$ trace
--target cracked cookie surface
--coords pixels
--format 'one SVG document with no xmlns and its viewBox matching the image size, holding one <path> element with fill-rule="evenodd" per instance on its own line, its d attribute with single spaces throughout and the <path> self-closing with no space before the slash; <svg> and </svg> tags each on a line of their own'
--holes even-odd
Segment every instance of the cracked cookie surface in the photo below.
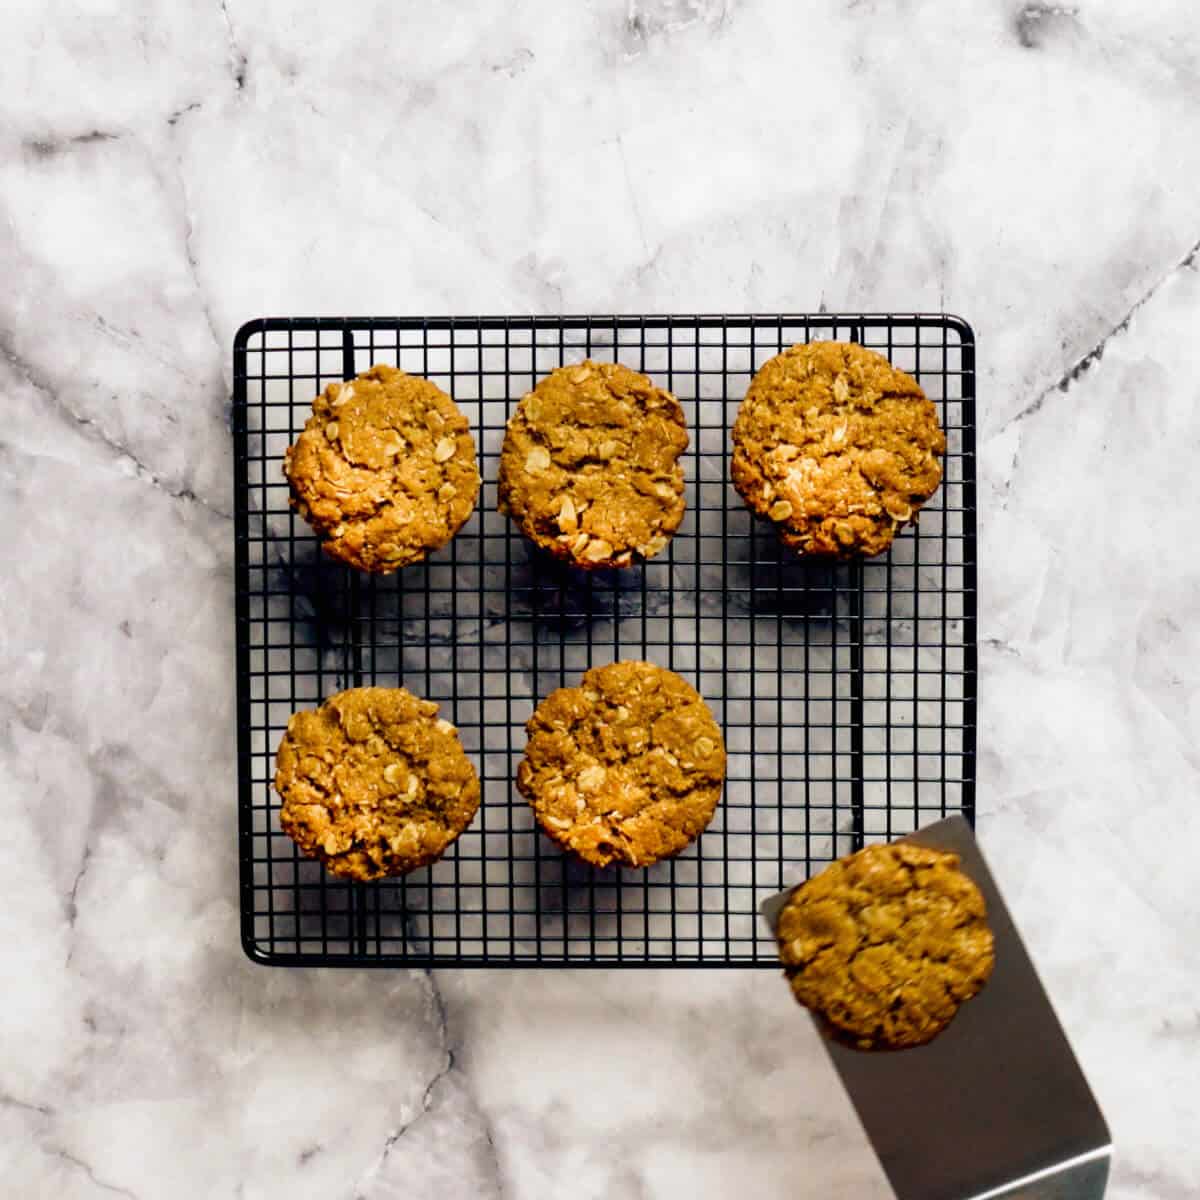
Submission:
<svg viewBox="0 0 1200 1200">
<path fill-rule="evenodd" d="M 450 540 L 473 511 L 481 484 L 469 424 L 452 399 L 431 381 L 378 364 L 348 383 L 332 384 L 313 400 L 313 414 L 295 443 L 285 453 L 284 472 L 291 486 L 292 504 L 322 539 L 325 550 L 334 558 L 365 571 L 384 574 L 421 559 Z"/>
<path fill-rule="evenodd" d="M 554 841 L 595 866 L 620 865 L 643 867 L 679 852 L 702 832 L 712 818 L 723 787 L 726 757 L 722 734 L 707 705 L 692 686 L 675 673 L 647 662 L 624 661 L 588 669 L 578 687 L 559 688 L 543 699 L 527 723 L 528 743 L 517 776 L 517 786 L 532 806 L 543 831 Z"/>
<path fill-rule="evenodd" d="M 962 1004 L 980 992 L 995 966 L 993 936 L 987 923 L 985 902 L 976 884 L 960 869 L 956 854 L 899 843 L 869 846 L 836 862 L 794 890 L 780 914 L 776 931 L 782 963 L 797 1001 L 824 1017 L 833 1035 L 862 1049 L 896 1049 L 924 1044 L 946 1028 Z"/>
<path fill-rule="evenodd" d="M 282 798 L 281 825 L 307 856 L 320 859 L 331 872 L 362 882 L 402 874 L 435 861 L 469 825 L 479 805 L 481 784 L 451 722 L 437 718 L 438 706 L 401 688 L 368 687 L 346 690 L 327 699 L 316 709 L 293 713 L 277 753 L 275 787 Z"/>
<path fill-rule="evenodd" d="M 683 470 L 679 460 L 689 441 L 684 417 L 679 401 L 644 375 L 619 364 L 588 361 L 555 369 L 522 398 L 509 420 L 501 452 L 498 486 L 499 506 L 534 544 L 563 560 L 585 569 L 629 566 L 638 558 L 650 558 L 663 551 L 682 519 L 685 510 Z"/>
<path fill-rule="evenodd" d="M 732 470 L 734 484 L 752 512 L 773 522 L 783 543 L 803 554 L 842 557 L 882 554 L 938 487 L 942 474 L 939 460 L 947 445 L 934 407 L 916 381 L 880 355 L 851 343 L 817 342 L 792 347 L 767 361 L 756 373 L 734 423 Z"/>
</svg>

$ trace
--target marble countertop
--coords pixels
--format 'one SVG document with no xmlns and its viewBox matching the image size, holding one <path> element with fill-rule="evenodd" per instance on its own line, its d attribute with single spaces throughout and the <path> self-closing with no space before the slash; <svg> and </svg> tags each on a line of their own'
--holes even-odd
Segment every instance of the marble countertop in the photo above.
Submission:
<svg viewBox="0 0 1200 1200">
<path fill-rule="evenodd" d="M 0 495 L 7 546 L 0 582 L 0 764 L 6 970 L 0 1017 L 0 1189 L 13 1196 L 264 1197 L 887 1197 L 888 1189 L 815 1037 L 771 972 L 268 972 L 242 957 L 236 918 L 230 341 L 244 319 L 269 314 L 950 309 L 970 319 L 980 340 L 980 837 L 1115 1133 L 1114 1198 L 1178 1200 L 1199 1194 L 1200 900 L 1192 849 L 1200 838 L 1200 636 L 1194 469 L 1200 426 L 1200 11 L 1184 0 L 1086 0 L 1078 6 L 837 0 L 799 7 L 780 0 L 592 0 L 577 6 L 132 0 L 49 6 L 30 1 L 6 12 L 6 69 L 0 73 L 0 389 Z"/>
</svg>

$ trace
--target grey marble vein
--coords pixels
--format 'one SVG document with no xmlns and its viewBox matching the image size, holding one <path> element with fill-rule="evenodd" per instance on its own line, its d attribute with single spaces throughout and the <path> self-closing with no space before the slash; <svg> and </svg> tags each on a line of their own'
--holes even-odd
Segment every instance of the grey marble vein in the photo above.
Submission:
<svg viewBox="0 0 1200 1200">
<path fill-rule="evenodd" d="M 1008 424 L 1013 424 L 1037 412 L 1055 392 L 1064 393 L 1103 357 L 1105 349 L 1111 340 L 1128 329 L 1136 313 L 1179 271 L 1193 269 L 1200 254 L 1200 240 L 1193 243 L 1177 264 L 1170 268 L 1167 273 L 1133 304 L 1125 315 L 1098 341 L 1075 361 L 1056 382 L 1045 389 L 1024 408 L 1010 418 Z"/>
<path fill-rule="evenodd" d="M 200 496 L 189 486 L 176 487 L 165 481 L 131 449 L 105 429 L 98 418 L 75 411 L 62 397 L 53 384 L 20 359 L 11 348 L 4 333 L 0 329 L 0 355 L 10 368 L 42 396 L 50 410 L 58 416 L 83 431 L 89 437 L 132 464 L 139 477 L 174 499 L 196 503 L 209 510 L 213 515 L 231 520 L 232 514 Z M 105 323 L 100 318 L 97 323 L 104 329 Z"/>
<path fill-rule="evenodd" d="M 239 45 L 227 0 L 220 0 L 220 13 L 226 29 L 230 59 L 230 67 L 234 84 L 239 92 L 245 88 L 248 63 L 248 58 L 246 52 Z"/>
<path fill-rule="evenodd" d="M 61 1149 L 51 1148 L 50 1153 L 60 1161 L 81 1172 L 97 1190 L 126 1197 L 130 1200 L 139 1200 L 136 1193 L 122 1186 L 108 1182 L 98 1177 L 94 1170 L 88 1163 L 65 1150 Z"/>
</svg>

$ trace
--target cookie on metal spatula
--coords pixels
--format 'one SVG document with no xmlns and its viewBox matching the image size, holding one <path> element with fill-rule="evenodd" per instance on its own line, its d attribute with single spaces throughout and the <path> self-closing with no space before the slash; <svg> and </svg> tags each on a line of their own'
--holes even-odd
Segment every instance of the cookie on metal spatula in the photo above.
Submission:
<svg viewBox="0 0 1200 1200">
<path fill-rule="evenodd" d="M 759 911 L 779 942 L 793 985 L 813 1002 L 813 1021 L 828 1035 L 822 1041 L 899 1200 L 982 1200 L 1000 1196 L 1033 1200 L 1101 1200 L 1113 1151 L 1108 1129 L 966 819 L 954 815 L 886 846 L 874 846 L 841 860 L 805 884 L 764 899 Z M 905 1046 L 904 1053 L 863 1053 L 866 1049 Z"/>
<path fill-rule="evenodd" d="M 982 895 L 973 881 L 959 869 L 959 856 L 917 845 L 873 845 L 839 860 L 793 891 L 780 913 L 776 930 L 781 959 L 797 1000 L 825 1019 L 834 1035 L 862 1049 L 899 1049 L 928 1042 L 949 1024 L 962 1004 L 980 992 L 994 967 L 994 946 Z"/>
</svg>

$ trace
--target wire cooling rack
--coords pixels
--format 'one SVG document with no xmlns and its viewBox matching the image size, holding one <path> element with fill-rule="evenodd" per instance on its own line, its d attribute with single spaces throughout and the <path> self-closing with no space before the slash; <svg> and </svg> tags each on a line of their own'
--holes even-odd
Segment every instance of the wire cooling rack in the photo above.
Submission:
<svg viewBox="0 0 1200 1200">
<path fill-rule="evenodd" d="M 890 839 L 950 813 L 974 814 L 976 642 L 974 342 L 968 325 L 948 315 L 811 315 L 257 320 L 239 330 L 234 349 L 240 892 L 243 946 L 254 961 L 280 965 L 776 965 L 776 950 L 755 915 L 759 901 L 869 841 Z M 937 405 L 948 440 L 943 483 L 919 519 L 882 558 L 846 564 L 800 562 L 748 513 L 729 481 L 729 430 L 755 368 L 790 344 L 821 339 L 859 341 L 915 375 Z M 699 688 L 724 729 L 729 755 L 725 796 L 709 829 L 679 857 L 644 870 L 594 869 L 565 856 L 541 835 L 513 783 L 531 710 L 553 687 L 574 683 L 589 665 L 640 657 L 679 671 Z M 687 515 L 666 553 L 637 569 L 582 574 L 536 555 L 496 508 L 497 463 L 506 418 L 517 399 L 551 368 L 588 357 L 623 361 L 677 394 L 692 438 L 685 456 Z M 275 751 L 291 713 L 348 686 L 400 684 L 441 704 L 479 770 L 484 795 L 475 822 L 439 863 L 398 880 L 366 885 L 344 882 L 300 855 L 281 829 L 272 781 Z M 477 511 L 455 539 L 424 562 L 384 578 L 363 576 L 324 557 L 306 524 L 290 512 L 281 462 L 320 389 L 380 361 L 431 378 L 452 395 L 471 421 L 484 482 Z"/>
</svg>

